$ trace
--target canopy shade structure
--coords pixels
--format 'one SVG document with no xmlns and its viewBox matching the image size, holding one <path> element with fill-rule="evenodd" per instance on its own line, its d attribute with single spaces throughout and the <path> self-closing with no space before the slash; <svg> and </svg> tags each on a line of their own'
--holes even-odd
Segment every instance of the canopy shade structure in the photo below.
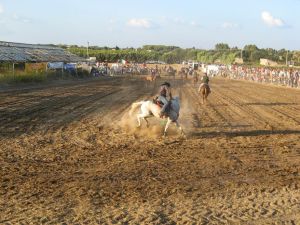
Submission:
<svg viewBox="0 0 300 225">
<path fill-rule="evenodd" d="M 0 41 L 0 62 L 24 63 L 51 62 L 66 62 L 64 63 L 72 62 L 82 62 L 86 61 L 85 59 L 68 52 L 61 48 L 53 46 L 43 45 L 28 44 L 18 43 L 6 42 Z"/>
</svg>

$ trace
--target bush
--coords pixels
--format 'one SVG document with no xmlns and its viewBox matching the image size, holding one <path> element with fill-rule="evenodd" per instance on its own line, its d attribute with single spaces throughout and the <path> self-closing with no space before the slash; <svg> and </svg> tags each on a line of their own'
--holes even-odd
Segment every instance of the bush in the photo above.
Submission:
<svg viewBox="0 0 300 225">
<path fill-rule="evenodd" d="M 28 73 L 21 71 L 16 71 L 15 75 L 14 76 L 11 72 L 9 73 L 4 73 L 0 74 L 0 83 L 24 83 L 43 82 L 48 80 L 67 79 L 71 79 L 75 77 L 85 78 L 86 77 L 90 76 L 88 72 L 79 70 L 77 76 L 71 74 L 65 71 L 63 75 L 60 70 L 56 70 L 58 71 L 52 70 L 54 71 L 49 71 L 41 73 L 37 73 L 33 72 L 34 73 Z"/>
<path fill-rule="evenodd" d="M 7 74 L 1 74 L 0 77 L 0 82 L 3 83 L 21 83 L 38 82 L 42 82 L 46 80 L 47 79 L 47 75 L 43 73 L 44 74 L 29 73 L 31 74 L 20 73 L 16 73 L 15 75 L 5 73 Z"/>
</svg>

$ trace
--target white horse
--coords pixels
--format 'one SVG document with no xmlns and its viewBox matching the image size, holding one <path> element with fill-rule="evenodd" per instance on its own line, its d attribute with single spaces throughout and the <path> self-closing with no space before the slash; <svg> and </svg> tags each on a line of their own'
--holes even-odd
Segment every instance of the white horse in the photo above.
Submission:
<svg viewBox="0 0 300 225">
<path fill-rule="evenodd" d="M 140 107 L 141 111 L 137 116 L 138 123 L 138 127 L 142 126 L 141 125 L 141 119 L 145 120 L 147 124 L 147 127 L 149 127 L 149 123 L 147 119 L 154 116 L 155 117 L 160 118 L 160 114 L 161 108 L 156 104 L 152 102 L 154 101 L 143 101 L 139 102 L 133 103 L 130 111 L 130 115 L 132 115 L 132 113 L 136 108 Z M 180 109 L 179 97 L 175 97 L 175 98 L 171 100 L 171 106 L 169 112 L 168 111 L 167 122 L 164 131 L 164 136 L 166 136 L 169 125 L 173 122 L 174 122 L 179 129 L 181 133 L 181 135 L 185 135 L 181 127 L 178 122 L 179 113 Z"/>
</svg>

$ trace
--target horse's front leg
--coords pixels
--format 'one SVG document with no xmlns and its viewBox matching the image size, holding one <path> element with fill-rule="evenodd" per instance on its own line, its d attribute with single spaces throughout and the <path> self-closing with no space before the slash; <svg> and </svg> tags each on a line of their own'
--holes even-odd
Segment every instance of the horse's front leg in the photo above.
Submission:
<svg viewBox="0 0 300 225">
<path fill-rule="evenodd" d="M 138 114 L 137 116 L 138 124 L 137 128 L 138 126 L 138 128 L 141 127 L 141 118 L 143 118 L 143 115 L 142 114 Z"/>
<path fill-rule="evenodd" d="M 172 121 L 168 118 L 164 131 L 164 135 L 163 136 L 165 137 L 167 133 L 167 130 Z"/>
</svg>

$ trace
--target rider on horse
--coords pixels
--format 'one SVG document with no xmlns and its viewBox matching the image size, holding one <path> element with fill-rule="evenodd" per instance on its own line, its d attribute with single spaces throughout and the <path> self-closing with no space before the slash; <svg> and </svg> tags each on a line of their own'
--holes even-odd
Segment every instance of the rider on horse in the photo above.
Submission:
<svg viewBox="0 0 300 225">
<path fill-rule="evenodd" d="M 204 76 L 202 77 L 201 84 L 199 88 L 199 92 L 203 86 L 206 85 L 207 85 L 207 86 L 209 90 L 209 94 L 211 91 L 209 85 L 209 81 L 210 81 L 208 76 L 207 73 L 204 73 Z"/>
<path fill-rule="evenodd" d="M 159 96 L 157 98 L 157 102 L 161 103 L 163 105 L 160 113 L 160 117 L 166 116 L 166 114 L 168 111 L 171 103 L 172 97 L 171 91 L 171 87 L 170 83 L 166 82 L 164 82 L 160 87 Z"/>
</svg>

